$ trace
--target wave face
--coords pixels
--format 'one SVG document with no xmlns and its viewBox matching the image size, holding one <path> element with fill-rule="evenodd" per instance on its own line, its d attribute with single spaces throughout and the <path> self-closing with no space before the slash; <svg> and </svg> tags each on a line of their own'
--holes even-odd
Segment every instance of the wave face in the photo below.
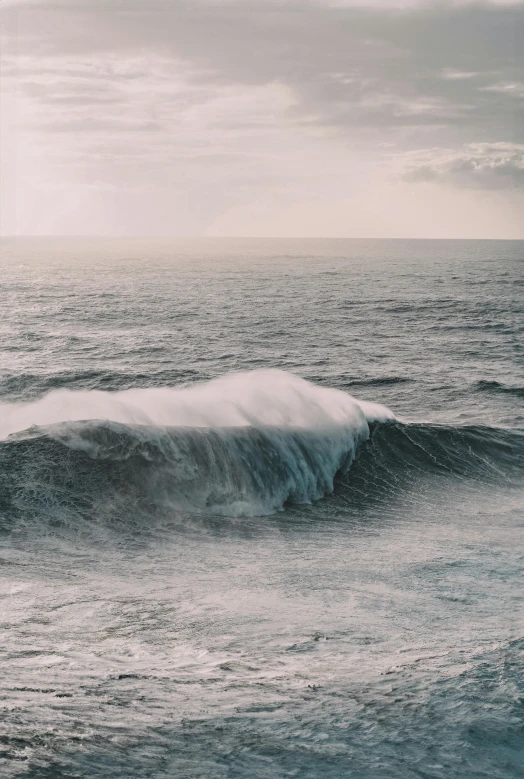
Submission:
<svg viewBox="0 0 524 779">
<path fill-rule="evenodd" d="M 4 504 L 25 513 L 56 513 L 60 506 L 82 516 L 170 506 L 184 511 L 239 516 L 269 515 L 282 509 L 286 503 L 308 504 L 334 491 L 335 480 L 344 482 L 356 494 L 378 494 L 402 472 L 446 473 L 477 478 L 498 478 L 524 468 L 524 437 L 519 433 L 480 427 L 454 427 L 400 423 L 386 407 L 358 401 L 342 391 L 319 388 L 295 376 L 278 371 L 259 371 L 231 376 L 187 389 L 133 390 L 119 393 L 59 391 L 30 404 L 11 404 L 3 422 L 4 441 L 0 444 L 1 479 L 0 498 Z M 349 481 L 344 479 L 358 454 L 359 464 Z M 94 418 L 81 420 L 87 413 Z"/>
<path fill-rule="evenodd" d="M 48 485 L 55 485 L 54 493 L 64 495 L 67 491 L 63 484 L 57 489 L 57 481 L 67 479 L 69 495 L 78 491 L 75 482 L 92 483 L 93 494 L 115 492 L 115 485 L 153 503 L 170 504 L 183 509 L 235 515 L 265 515 L 281 510 L 286 502 L 309 503 L 332 491 L 336 474 L 348 470 L 361 443 L 368 438 L 371 422 L 394 418 L 389 410 L 377 404 L 359 402 L 344 392 L 316 387 L 304 380 L 281 371 L 257 371 L 229 376 L 193 388 L 132 390 L 117 393 L 56 391 L 31 404 L 3 404 L 4 473 L 20 469 L 21 460 L 25 460 L 25 476 L 16 492 L 16 502 L 38 492 L 54 504 Z"/>
</svg>

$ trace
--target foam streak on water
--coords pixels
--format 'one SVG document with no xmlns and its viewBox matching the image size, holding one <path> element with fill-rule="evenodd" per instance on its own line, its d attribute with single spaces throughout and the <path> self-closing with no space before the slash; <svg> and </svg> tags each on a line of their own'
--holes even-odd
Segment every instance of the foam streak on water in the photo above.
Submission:
<svg viewBox="0 0 524 779">
<path fill-rule="evenodd" d="M 522 244 L 514 242 L 203 241 L 199 242 L 43 241 L 3 241 L 0 338 L 0 561 L 1 682 L 0 776 L 33 779 L 159 777 L 309 777 L 383 779 L 518 779 L 523 762 L 524 630 L 524 462 Z"/>
</svg>

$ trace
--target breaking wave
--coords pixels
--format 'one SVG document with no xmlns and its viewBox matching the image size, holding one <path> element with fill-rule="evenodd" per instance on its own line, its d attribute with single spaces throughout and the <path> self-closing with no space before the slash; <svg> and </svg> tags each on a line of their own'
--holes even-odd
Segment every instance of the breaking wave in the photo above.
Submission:
<svg viewBox="0 0 524 779">
<path fill-rule="evenodd" d="M 75 491 L 76 470 L 91 466 L 82 478 L 89 483 L 96 476 L 96 495 L 107 491 L 111 483 L 126 484 L 126 490 L 156 504 L 169 503 L 181 509 L 238 515 L 266 515 L 282 509 L 286 502 L 309 503 L 332 491 L 336 473 L 348 470 L 360 444 L 368 438 L 372 421 L 394 418 L 389 410 L 377 404 L 359 402 L 342 391 L 317 387 L 304 380 L 278 370 L 233 374 L 202 385 L 178 389 L 168 388 L 138 389 L 116 392 L 55 390 L 34 403 L 1 405 L 0 437 L 6 442 L 2 448 L 3 459 L 16 448 L 15 462 L 4 463 L 3 472 L 21 468 L 17 458 L 26 457 L 25 476 L 20 487 L 23 494 L 47 496 L 53 506 L 55 495 L 69 495 Z M 51 486 L 65 478 L 72 487 L 55 489 Z"/>
<path fill-rule="evenodd" d="M 255 516 L 273 514 L 289 503 L 311 503 L 334 491 L 336 483 L 347 483 L 357 494 L 383 490 L 384 479 L 394 483 L 402 471 L 435 472 L 478 478 L 498 478 L 524 467 L 524 435 L 516 431 L 400 423 L 385 406 L 357 401 L 345 392 L 318 387 L 282 371 L 258 371 L 232 375 L 201 385 L 179 389 L 142 389 L 114 392 L 57 390 L 32 403 L 1 405 L 0 502 L 4 517 L 63 516 L 64 512 L 82 517 L 127 515 L 137 510 L 146 513 L 158 507 L 231 516 Z M 358 456 L 357 467 L 349 469 Z"/>
</svg>

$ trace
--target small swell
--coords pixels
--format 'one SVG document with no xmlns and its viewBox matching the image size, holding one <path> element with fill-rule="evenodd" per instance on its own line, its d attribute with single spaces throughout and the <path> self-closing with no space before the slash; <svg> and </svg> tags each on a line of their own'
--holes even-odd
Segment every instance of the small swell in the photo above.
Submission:
<svg viewBox="0 0 524 779">
<path fill-rule="evenodd" d="M 524 398 L 524 386 L 509 385 L 493 380 L 479 380 L 474 386 L 478 391 L 490 393 L 510 395 L 520 398 Z"/>
<path fill-rule="evenodd" d="M 364 379 L 354 379 L 344 382 L 342 386 L 349 387 L 377 387 L 405 383 L 409 383 L 413 382 L 413 379 L 407 377 L 395 376 L 385 376 L 381 377 L 377 377 Z"/>
</svg>

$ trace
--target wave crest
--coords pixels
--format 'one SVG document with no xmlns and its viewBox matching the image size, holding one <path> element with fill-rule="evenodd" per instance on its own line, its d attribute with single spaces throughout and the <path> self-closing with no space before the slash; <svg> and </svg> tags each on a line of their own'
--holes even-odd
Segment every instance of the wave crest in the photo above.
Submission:
<svg viewBox="0 0 524 779">
<path fill-rule="evenodd" d="M 320 387 L 285 371 L 275 370 L 257 370 L 227 375 L 209 382 L 181 388 L 144 388 L 110 392 L 97 390 L 81 391 L 64 389 L 51 391 L 40 399 L 29 403 L 0 403 L 0 439 L 37 425 L 42 426 L 64 422 L 91 420 L 102 420 L 129 424 L 171 427 L 197 427 L 218 428 L 234 426 L 268 427 L 273 426 L 312 429 L 340 427 L 350 428 L 359 436 L 367 430 L 367 422 L 395 416 L 385 407 L 378 404 L 360 402 L 346 393 L 339 390 Z"/>
</svg>

